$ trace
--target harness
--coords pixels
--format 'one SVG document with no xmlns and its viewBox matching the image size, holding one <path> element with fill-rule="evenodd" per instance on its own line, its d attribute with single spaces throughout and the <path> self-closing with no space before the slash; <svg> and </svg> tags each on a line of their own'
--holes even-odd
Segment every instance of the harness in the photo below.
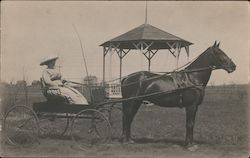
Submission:
<svg viewBox="0 0 250 158">
<path fill-rule="evenodd" d="M 194 85 L 190 80 L 190 79 L 187 74 L 188 73 L 182 72 L 172 72 L 174 73 L 170 73 L 172 74 L 170 75 L 173 80 L 174 83 L 176 88 L 183 88 L 189 86 Z"/>
<path fill-rule="evenodd" d="M 174 72 L 170 74 L 170 75 L 173 80 L 174 84 L 176 88 L 176 89 L 183 88 L 191 86 L 195 86 L 190 80 L 186 72 Z M 179 103 L 178 103 L 180 108 L 184 107 L 183 106 L 183 95 L 180 91 L 179 96 Z"/>
</svg>

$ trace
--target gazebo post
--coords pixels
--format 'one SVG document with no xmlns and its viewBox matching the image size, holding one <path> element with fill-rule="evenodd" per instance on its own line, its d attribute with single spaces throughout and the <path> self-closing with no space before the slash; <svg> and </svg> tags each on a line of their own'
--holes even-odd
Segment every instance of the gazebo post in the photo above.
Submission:
<svg viewBox="0 0 250 158">
<path fill-rule="evenodd" d="M 185 46 L 184 48 L 185 48 L 187 55 L 187 60 L 189 63 L 189 46 Z"/>
<path fill-rule="evenodd" d="M 181 49 L 180 45 L 181 47 L 180 43 L 176 42 L 176 44 L 175 51 L 177 55 L 176 56 L 176 70 L 178 68 L 179 64 L 179 58 Z"/>
<path fill-rule="evenodd" d="M 120 81 L 121 83 L 122 73 L 122 57 L 123 59 L 122 54 L 122 50 L 119 50 L 119 54 L 120 62 L 120 74 L 119 75 Z"/>
<path fill-rule="evenodd" d="M 158 51 L 159 50 L 155 50 L 155 52 L 152 50 L 145 50 L 147 51 L 142 54 L 147 58 L 148 62 L 148 71 L 152 70 L 151 69 L 151 60 L 153 57 Z"/>
<path fill-rule="evenodd" d="M 151 59 L 152 59 L 151 55 L 151 51 L 147 51 L 147 52 L 146 51 L 145 55 L 148 60 L 148 70 L 150 73 L 151 67 Z M 146 55 L 146 53 L 148 52 L 148 55 Z"/>
<path fill-rule="evenodd" d="M 107 52 L 108 54 L 109 48 L 107 50 L 105 46 L 103 46 L 103 85 L 105 82 L 105 59 Z"/>
<path fill-rule="evenodd" d="M 114 50 L 116 51 L 120 61 L 120 72 L 119 77 L 121 82 L 122 76 L 122 59 L 129 53 L 130 49 L 129 49 L 126 51 L 125 52 L 122 48 L 118 49 L 118 48 Z"/>
<path fill-rule="evenodd" d="M 151 59 L 148 59 L 148 70 L 150 73 L 151 63 Z"/>
<path fill-rule="evenodd" d="M 103 83 L 105 83 L 105 47 L 103 47 Z"/>
<path fill-rule="evenodd" d="M 122 76 L 122 59 L 129 53 L 130 49 L 129 49 L 126 51 L 124 51 L 124 50 L 120 48 L 119 50 L 116 50 L 118 56 L 120 61 L 120 72 L 119 77 L 121 82 Z"/>
</svg>

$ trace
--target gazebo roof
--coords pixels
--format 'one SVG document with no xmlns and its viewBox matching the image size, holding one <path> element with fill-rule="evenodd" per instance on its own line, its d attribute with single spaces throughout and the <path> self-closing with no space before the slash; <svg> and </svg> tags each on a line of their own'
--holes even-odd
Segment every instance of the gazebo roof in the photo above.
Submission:
<svg viewBox="0 0 250 158">
<path fill-rule="evenodd" d="M 180 45 L 180 47 L 183 47 L 191 45 L 192 43 L 174 35 L 155 27 L 149 24 L 143 24 L 117 37 L 105 42 L 106 43 L 101 44 L 101 46 L 107 47 L 111 45 L 111 44 L 115 45 L 119 44 L 118 48 L 127 49 L 136 49 L 133 43 L 142 41 L 145 42 L 153 42 L 153 43 L 150 47 L 150 49 L 171 49 L 167 42 L 171 44 L 172 43 L 178 42 Z"/>
</svg>

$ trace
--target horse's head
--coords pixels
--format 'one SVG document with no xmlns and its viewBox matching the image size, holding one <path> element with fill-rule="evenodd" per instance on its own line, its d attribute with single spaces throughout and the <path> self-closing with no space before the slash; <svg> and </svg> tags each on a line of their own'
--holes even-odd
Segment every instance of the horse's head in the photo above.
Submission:
<svg viewBox="0 0 250 158">
<path fill-rule="evenodd" d="M 233 72 L 236 68 L 236 66 L 234 62 L 219 48 L 220 43 L 217 44 L 215 40 L 215 42 L 214 45 L 210 47 L 211 50 L 211 54 L 213 54 L 214 60 L 214 64 L 215 68 L 221 68 L 225 70 L 229 73 Z"/>
</svg>

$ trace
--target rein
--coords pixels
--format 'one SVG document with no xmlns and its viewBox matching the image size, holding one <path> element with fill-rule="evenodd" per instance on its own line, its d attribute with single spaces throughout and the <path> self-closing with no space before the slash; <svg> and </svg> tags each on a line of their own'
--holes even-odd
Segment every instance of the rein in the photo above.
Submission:
<svg viewBox="0 0 250 158">
<path fill-rule="evenodd" d="M 213 70 L 219 69 L 219 67 L 203 67 L 205 68 L 200 68 L 189 70 L 188 69 L 179 71 L 165 72 L 161 72 L 163 73 L 164 73 L 164 74 L 157 76 L 152 77 L 144 79 L 140 81 L 133 82 L 128 84 L 122 85 L 119 87 L 126 87 L 131 85 L 136 84 L 140 82 L 143 82 L 155 79 L 160 78 L 169 74 L 174 73 L 182 72 L 187 73 L 198 72 L 200 71 Z"/>
<path fill-rule="evenodd" d="M 157 76 L 150 77 L 142 80 L 140 81 L 131 82 L 131 83 L 123 85 L 119 85 L 119 87 L 125 87 L 135 84 L 142 82 L 148 81 L 159 78 L 163 77 L 172 73 L 179 73 L 177 72 L 186 73 L 198 72 L 200 71 L 213 70 L 220 69 L 220 67 L 214 67 L 208 66 L 210 67 L 199 68 L 190 70 L 188 69 L 180 70 L 180 71 L 164 72 L 157 72 L 160 73 L 164 73 L 164 74 Z M 85 85 L 87 84 L 84 84 L 72 81 L 66 81 L 74 84 L 83 85 L 87 86 Z M 114 81 L 119 79 L 113 79 L 115 80 L 108 81 L 108 83 Z M 129 76 L 124 76 L 126 77 L 122 77 L 125 78 Z"/>
<path fill-rule="evenodd" d="M 201 54 L 199 55 L 198 56 L 187 63 L 178 68 L 174 69 L 173 71 L 167 72 L 155 72 L 158 73 L 164 73 L 164 75 L 169 74 L 175 72 L 184 67 L 190 64 L 196 60 L 201 56 Z M 111 82 L 120 80 L 120 79 L 120 78 L 117 78 L 112 80 L 106 81 L 104 82 L 106 83 L 110 83 Z M 129 75 L 122 77 L 121 79 L 122 79 L 129 77 Z"/>
<path fill-rule="evenodd" d="M 221 69 L 226 69 L 227 67 L 223 65 L 224 66 L 210 66 L 194 69 L 186 69 L 178 70 L 188 65 L 198 59 L 202 54 L 201 54 L 189 62 L 178 68 L 173 71 L 169 72 L 155 72 L 155 76 L 143 79 L 139 81 L 137 81 L 122 85 L 119 85 L 119 87 L 125 87 L 136 84 L 143 82 L 148 81 L 155 79 L 157 79 L 168 75 L 172 73 L 186 73 L 199 72 L 201 71 L 212 70 L 210 71 L 223 68 Z M 214 53 L 210 53 L 212 54 L 214 59 L 217 64 L 219 64 L 219 62 L 217 58 Z M 104 82 L 106 83 L 110 83 L 121 79 L 119 78 L 112 80 Z M 85 85 L 80 83 L 70 81 L 69 82 L 76 84 Z M 128 75 L 123 77 L 121 78 L 124 79 L 130 76 L 131 75 Z M 163 73 L 162 75 L 158 74 L 156 73 Z"/>
<path fill-rule="evenodd" d="M 138 100 L 143 99 L 149 97 L 157 96 L 165 94 L 168 94 L 182 90 L 193 88 L 197 87 L 195 86 L 187 86 L 189 87 L 179 88 L 177 89 L 164 91 L 160 92 L 156 92 L 148 94 L 137 96 L 127 98 L 114 100 L 109 101 L 101 103 L 96 105 L 97 107 L 102 105 L 109 104 L 117 103 L 122 102 L 134 100 Z"/>
</svg>

